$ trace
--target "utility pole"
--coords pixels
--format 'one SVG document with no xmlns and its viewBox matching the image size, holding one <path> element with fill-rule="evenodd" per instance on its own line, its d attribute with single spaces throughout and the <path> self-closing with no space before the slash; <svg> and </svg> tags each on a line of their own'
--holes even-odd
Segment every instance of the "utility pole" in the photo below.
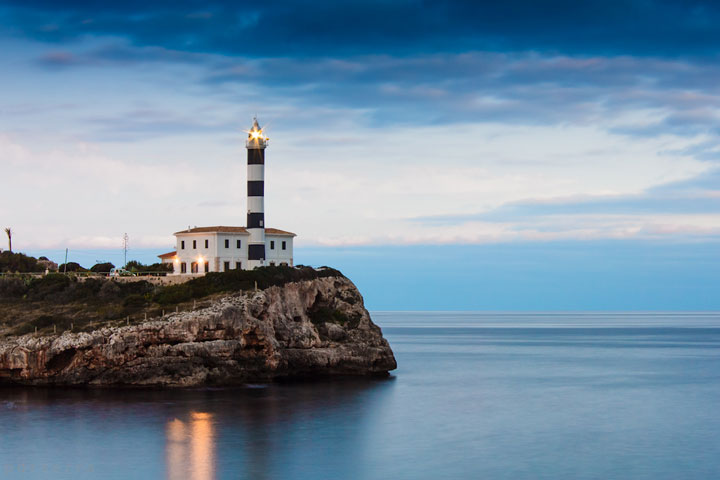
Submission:
<svg viewBox="0 0 720 480">
<path fill-rule="evenodd" d="M 64 272 L 62 273 L 66 274 L 67 273 L 67 269 L 68 253 L 68 248 L 66 248 L 65 258 L 64 267 Z"/>
<path fill-rule="evenodd" d="M 124 259 L 124 263 L 123 267 L 124 269 L 127 265 L 127 253 L 128 247 L 129 237 L 127 233 L 125 233 L 123 237 L 123 241 Z"/>
</svg>

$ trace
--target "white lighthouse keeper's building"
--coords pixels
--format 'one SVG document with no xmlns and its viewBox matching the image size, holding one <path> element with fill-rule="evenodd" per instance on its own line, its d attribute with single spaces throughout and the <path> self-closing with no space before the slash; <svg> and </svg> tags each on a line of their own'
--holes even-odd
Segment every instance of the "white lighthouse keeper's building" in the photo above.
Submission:
<svg viewBox="0 0 720 480">
<path fill-rule="evenodd" d="M 251 269 L 261 266 L 285 265 L 293 267 L 293 240 L 296 235 L 287 231 L 265 227 L 264 210 L 264 180 L 265 150 L 269 142 L 255 118 L 252 127 L 249 131 L 246 144 L 247 152 L 247 227 L 224 226 L 196 227 L 174 233 L 176 240 L 176 251 L 174 258 L 170 253 L 160 256 L 165 263 L 172 258 L 174 274 L 203 274 L 209 272 L 220 272 L 236 269 Z"/>
</svg>

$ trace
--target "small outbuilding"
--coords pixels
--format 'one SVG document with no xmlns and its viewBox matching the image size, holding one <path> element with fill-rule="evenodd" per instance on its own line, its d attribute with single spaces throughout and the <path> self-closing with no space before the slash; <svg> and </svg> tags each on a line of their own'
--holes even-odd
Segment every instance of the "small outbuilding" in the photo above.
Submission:
<svg viewBox="0 0 720 480">
<path fill-rule="evenodd" d="M 175 258 L 177 254 L 177 251 L 173 251 L 163 254 L 157 256 L 160 258 L 162 264 L 170 264 L 174 263 Z"/>
</svg>

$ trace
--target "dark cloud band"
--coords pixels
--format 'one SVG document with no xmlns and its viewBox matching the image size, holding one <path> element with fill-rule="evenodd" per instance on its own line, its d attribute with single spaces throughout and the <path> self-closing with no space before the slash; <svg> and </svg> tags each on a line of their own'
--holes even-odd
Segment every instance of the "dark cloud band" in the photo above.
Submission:
<svg viewBox="0 0 720 480">
<path fill-rule="evenodd" d="M 90 35 L 124 36 L 137 46 L 157 46 L 179 51 L 198 52 L 257 57 L 311 56 L 316 57 L 374 54 L 456 53 L 470 51 L 537 51 L 574 54 L 625 54 L 653 56 L 715 55 L 720 46 L 720 29 L 716 28 L 720 15 L 720 5 L 711 1 L 633 0 L 623 2 L 552 0 L 540 2 L 533 0 L 509 0 L 501 2 L 435 1 L 411 0 L 388 1 L 374 0 L 340 2 L 323 0 L 310 3 L 287 1 L 249 3 L 232 1 L 124 2 L 52 1 L 13 0 L 6 2 L 3 11 L 5 31 L 51 42 L 62 42 Z"/>
</svg>

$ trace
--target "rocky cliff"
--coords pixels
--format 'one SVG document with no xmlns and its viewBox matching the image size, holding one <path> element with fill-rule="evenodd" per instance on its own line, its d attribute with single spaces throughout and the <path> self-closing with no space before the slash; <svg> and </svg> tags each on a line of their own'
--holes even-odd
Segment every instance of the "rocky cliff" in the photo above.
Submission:
<svg viewBox="0 0 720 480">
<path fill-rule="evenodd" d="M 209 307 L 189 312 L 174 313 L 159 320 L 131 326 L 99 329 L 91 332 L 40 336 L 32 334 L 0 340 L 0 382 L 36 385 L 138 385 L 189 386 L 213 384 L 233 384 L 268 381 L 284 377 L 339 375 L 382 375 L 397 367 L 393 354 L 379 327 L 372 322 L 356 287 L 345 277 L 330 277 L 292 283 L 259 291 L 233 293 L 215 299 Z"/>
</svg>

